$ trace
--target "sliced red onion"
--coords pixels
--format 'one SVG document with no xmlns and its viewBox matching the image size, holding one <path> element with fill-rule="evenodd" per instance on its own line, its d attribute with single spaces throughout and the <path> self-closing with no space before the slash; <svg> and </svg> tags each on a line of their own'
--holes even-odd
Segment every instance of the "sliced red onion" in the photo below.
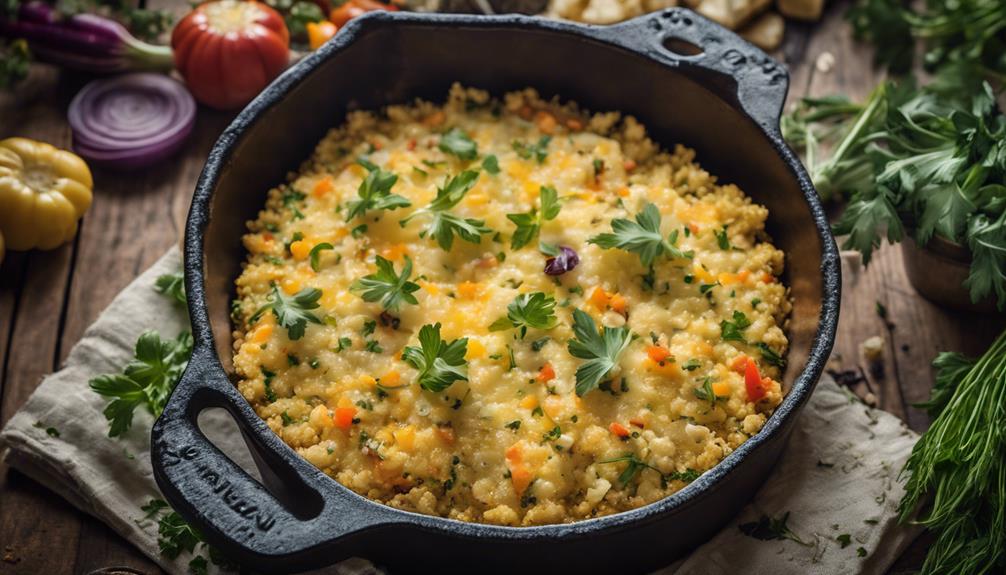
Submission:
<svg viewBox="0 0 1006 575">
<path fill-rule="evenodd" d="M 561 275 L 574 269 L 580 262 L 578 255 L 573 249 L 565 246 L 560 246 L 558 256 L 547 258 L 544 270 L 547 275 L 556 276 Z"/>
<path fill-rule="evenodd" d="M 73 150 L 87 160 L 119 169 L 134 169 L 148 166 L 174 153 L 191 133 L 194 126 L 196 107 L 195 101 L 182 84 L 166 76 L 150 73 L 135 73 L 91 82 L 80 91 L 69 105 L 68 117 L 73 133 Z"/>
</svg>

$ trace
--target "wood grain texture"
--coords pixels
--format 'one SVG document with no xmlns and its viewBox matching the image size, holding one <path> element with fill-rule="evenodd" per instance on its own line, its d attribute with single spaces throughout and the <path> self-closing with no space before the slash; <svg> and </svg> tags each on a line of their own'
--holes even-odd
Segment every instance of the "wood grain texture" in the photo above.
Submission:
<svg viewBox="0 0 1006 575">
<path fill-rule="evenodd" d="M 95 170 L 96 198 L 75 242 L 52 252 L 9 253 L 0 269 L 0 422 L 7 420 L 35 388 L 42 375 L 58 367 L 91 322 L 124 286 L 181 237 L 192 189 L 211 145 L 231 116 L 200 109 L 195 134 L 178 156 L 154 168 L 131 174 Z M 897 246 L 884 246 L 866 269 L 855 254 L 843 254 L 843 304 L 836 347 L 836 368 L 871 371 L 859 348 L 864 340 L 877 334 L 886 338 L 881 366 L 869 377 L 881 406 L 905 419 L 914 430 L 925 430 L 929 419 L 911 405 L 927 398 L 932 380 L 931 360 L 939 350 L 957 350 L 975 354 L 983 350 L 1003 326 L 1003 317 L 963 315 L 939 308 L 917 295 L 908 283 Z M 100 522 L 83 514 L 22 475 L 0 466 L 0 553 L 9 548 L 16 563 L 0 561 L 0 575 L 81 574 L 108 567 L 127 567 L 152 575 L 162 571 Z M 777 54 L 791 69 L 790 102 L 801 96 L 840 93 L 863 99 L 882 76 L 869 65 L 870 49 L 853 42 L 842 16 L 846 2 L 830 3 L 820 24 L 788 23 L 787 39 Z M 68 147 L 71 139 L 64 115 L 69 99 L 86 79 L 42 66 L 33 70 L 28 94 L 0 98 L 0 138 L 20 134 Z M 894 572 L 919 567 L 928 542 L 923 537 L 895 566 Z M 186 5 L 182 0 L 154 0 L 150 4 L 184 12 Z M 819 69 L 815 64 L 825 52 L 835 61 L 829 70 Z M 886 307 L 893 330 L 876 313 L 877 301 Z"/>
</svg>

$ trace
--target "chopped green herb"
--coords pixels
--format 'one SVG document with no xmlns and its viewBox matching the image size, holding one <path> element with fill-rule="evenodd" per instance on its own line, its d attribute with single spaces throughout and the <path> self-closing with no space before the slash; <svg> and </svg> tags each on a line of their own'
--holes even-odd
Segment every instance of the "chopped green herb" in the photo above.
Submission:
<svg viewBox="0 0 1006 575">
<path fill-rule="evenodd" d="M 454 127 L 442 136 L 438 146 L 440 150 L 446 153 L 452 154 L 463 160 L 474 160 L 478 154 L 476 143 L 462 130 L 458 127 Z"/>
<path fill-rule="evenodd" d="M 521 420 L 516 420 L 509 422 L 505 427 L 514 431 L 516 431 L 520 429 L 521 425 Z"/>
<path fill-rule="evenodd" d="M 851 544 L 851 535 L 847 533 L 837 535 L 836 541 L 840 543 L 842 550 Z"/>
<path fill-rule="evenodd" d="M 773 518 L 764 514 L 756 521 L 742 524 L 738 526 L 739 530 L 744 534 L 750 537 L 761 540 L 783 540 L 788 539 L 804 546 L 813 546 L 813 543 L 807 542 L 798 537 L 793 531 L 788 528 L 787 523 L 790 514 L 788 511 L 779 518 Z"/>
<path fill-rule="evenodd" d="M 588 360 L 577 368 L 576 375 L 576 394 L 582 396 L 599 386 L 601 382 L 616 365 L 621 354 L 633 339 L 627 326 L 612 328 L 605 326 L 599 332 L 593 319 L 585 312 L 575 308 L 573 312 L 574 323 L 572 327 L 576 338 L 568 341 L 568 351 L 573 357 Z"/>
<path fill-rule="evenodd" d="M 429 222 L 420 233 L 420 237 L 429 237 L 435 239 L 442 249 L 449 251 L 453 244 L 454 235 L 456 234 L 466 241 L 477 244 L 481 242 L 481 234 L 494 233 L 491 229 L 486 227 L 483 220 L 459 217 L 447 211 L 457 205 L 475 184 L 479 176 L 477 171 L 468 170 L 447 180 L 442 188 L 438 188 L 437 196 L 429 205 L 414 212 L 398 223 L 403 227 L 414 218 L 421 215 L 429 216 Z"/>
<path fill-rule="evenodd" d="M 485 157 L 482 162 L 482 168 L 492 175 L 497 175 L 500 171 L 497 156 L 490 154 Z"/>
<path fill-rule="evenodd" d="M 420 289 L 419 285 L 409 280 L 412 273 L 413 265 L 411 259 L 405 256 L 402 274 L 396 274 L 392 262 L 377 254 L 375 261 L 377 268 L 377 272 L 366 276 L 353 282 L 350 289 L 353 293 L 358 293 L 366 302 L 373 302 L 380 301 L 381 305 L 385 310 L 397 312 L 403 302 L 414 305 L 418 305 L 418 301 L 412 293 Z"/>
<path fill-rule="evenodd" d="M 781 368 L 785 368 L 787 361 L 763 342 L 759 342 L 754 344 L 756 348 L 758 348 L 764 361 L 769 364 Z"/>
<path fill-rule="evenodd" d="M 489 326 L 490 331 L 496 331 L 517 328 L 521 338 L 525 337 L 528 328 L 547 330 L 553 328 L 557 322 L 554 310 L 556 302 L 553 297 L 540 292 L 519 294 L 507 307 L 507 316 L 499 318 Z"/>
<path fill-rule="evenodd" d="M 419 371 L 418 381 L 422 389 L 434 392 L 444 391 L 456 380 L 467 381 L 468 377 L 467 364 L 465 360 L 468 338 L 460 338 L 448 343 L 440 337 L 441 323 L 424 325 L 420 330 L 418 338 L 420 347 L 408 346 L 404 348 L 402 358 Z"/>
<path fill-rule="evenodd" d="M 664 239 L 660 231 L 661 216 L 655 204 L 647 203 L 635 217 L 635 221 L 620 218 L 612 219 L 611 224 L 613 233 L 605 233 L 592 237 L 587 241 L 605 249 L 618 248 L 637 254 L 644 266 L 649 267 L 658 256 L 665 255 L 671 258 L 691 258 L 695 255 L 692 251 L 684 252 L 676 247 L 677 229 Z"/>
<path fill-rule="evenodd" d="M 721 230 L 714 231 L 717 241 L 718 245 L 721 250 L 731 250 L 731 245 L 728 236 L 727 227 L 728 226 L 724 225 Z"/>
<path fill-rule="evenodd" d="M 548 146 L 551 140 L 551 136 L 542 136 L 535 144 L 528 144 L 518 141 L 513 141 L 512 146 L 518 156 L 524 159 L 535 159 L 537 163 L 542 164 L 547 157 L 548 151 Z"/>
<path fill-rule="evenodd" d="M 348 337 L 340 337 L 338 340 L 338 346 L 335 353 L 339 353 L 344 350 L 352 347 L 352 340 Z"/>
<path fill-rule="evenodd" d="M 531 344 L 531 348 L 534 352 L 538 352 L 547 344 L 550 339 L 548 336 L 546 336 L 532 342 Z"/>
<path fill-rule="evenodd" d="M 287 329 L 289 339 L 297 340 L 303 337 L 308 322 L 318 324 L 322 323 L 320 319 L 310 311 L 319 307 L 318 301 L 322 295 L 322 290 L 315 288 L 304 288 L 291 297 L 286 295 L 274 284 L 269 302 L 259 309 L 253 316 L 249 323 L 254 323 L 263 312 L 271 309 L 280 326 Z"/>
<path fill-rule="evenodd" d="M 391 210 L 411 206 L 409 200 L 399 195 L 390 193 L 392 188 L 398 180 L 398 176 L 391 172 L 385 171 L 368 161 L 361 158 L 356 162 L 368 170 L 368 174 L 361 183 L 358 189 L 359 200 L 349 201 L 346 222 L 358 216 L 363 216 L 369 210 Z"/>
<path fill-rule="evenodd" d="M 732 321 L 728 320 L 723 320 L 720 325 L 721 329 L 721 336 L 724 341 L 737 341 L 746 342 L 742 332 L 751 325 L 750 321 L 742 311 L 735 310 L 732 315 Z"/>
<path fill-rule="evenodd" d="M 546 186 L 541 186 L 539 192 L 540 209 L 532 209 L 531 212 L 507 214 L 507 218 L 518 227 L 511 239 L 511 249 L 516 250 L 521 248 L 528 244 L 539 235 L 540 229 L 544 222 L 555 219 L 562 208 L 558 199 L 558 194 L 554 187 Z"/>
<path fill-rule="evenodd" d="M 320 271 L 320 257 L 321 251 L 334 249 L 333 245 L 327 242 L 323 242 L 314 246 L 309 253 L 309 257 L 310 265 L 313 271 L 318 272 Z"/>
</svg>

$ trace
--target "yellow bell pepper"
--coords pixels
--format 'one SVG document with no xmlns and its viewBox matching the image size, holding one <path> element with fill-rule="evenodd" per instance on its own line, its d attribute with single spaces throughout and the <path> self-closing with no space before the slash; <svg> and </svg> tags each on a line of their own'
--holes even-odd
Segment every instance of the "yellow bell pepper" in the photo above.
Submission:
<svg viewBox="0 0 1006 575">
<path fill-rule="evenodd" d="M 76 234 L 79 220 L 91 205 L 93 184 L 91 172 L 85 162 L 76 155 L 48 144 L 24 138 L 15 137 L 0 141 L 0 231 L 5 237 L 8 247 L 13 250 L 52 249 L 72 239 Z"/>
</svg>

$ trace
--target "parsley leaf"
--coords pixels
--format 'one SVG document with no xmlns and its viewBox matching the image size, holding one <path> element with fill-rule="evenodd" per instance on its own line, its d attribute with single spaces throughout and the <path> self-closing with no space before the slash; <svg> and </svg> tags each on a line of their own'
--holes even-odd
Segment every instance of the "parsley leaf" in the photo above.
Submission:
<svg viewBox="0 0 1006 575">
<path fill-rule="evenodd" d="M 795 534 L 792 530 L 788 528 L 787 523 L 790 514 L 788 511 L 779 518 L 773 518 L 763 514 L 757 521 L 741 524 L 738 527 L 741 532 L 750 537 L 761 540 L 781 540 L 788 539 L 804 546 L 813 546 L 813 543 L 804 541 Z"/>
<path fill-rule="evenodd" d="M 551 140 L 551 136 L 542 136 L 536 143 L 528 144 L 518 141 L 513 141 L 512 146 L 518 156 L 524 159 L 535 159 L 538 164 L 544 163 L 548 153 L 548 146 Z"/>
<path fill-rule="evenodd" d="M 320 271 L 320 252 L 324 250 L 333 250 L 334 246 L 330 243 L 326 242 L 322 242 L 314 246 L 309 253 L 309 257 L 310 265 L 313 271 L 318 272 Z"/>
<path fill-rule="evenodd" d="M 191 355 L 193 340 L 189 332 L 182 332 L 175 340 L 162 340 L 156 331 L 145 331 L 138 339 L 135 346 L 134 359 L 125 366 L 121 374 L 110 374 L 100 375 L 88 381 L 90 388 L 97 394 L 114 399 L 105 407 L 104 414 L 110 424 L 109 437 L 118 437 L 130 429 L 135 409 L 141 405 L 156 418 L 161 414 L 169 396 L 185 369 Z"/>
<path fill-rule="evenodd" d="M 675 246 L 678 235 L 676 230 L 665 239 L 660 232 L 661 216 L 656 206 L 649 202 L 635 217 L 635 222 L 617 217 L 611 223 L 613 233 L 603 233 L 589 239 L 588 243 L 595 244 L 605 249 L 618 248 L 638 254 L 643 265 L 649 267 L 658 256 L 665 255 L 671 258 L 690 258 L 694 255 L 692 251 L 683 252 Z"/>
<path fill-rule="evenodd" d="M 478 155 L 476 143 L 462 130 L 458 127 L 454 127 L 442 136 L 438 146 L 440 150 L 446 153 L 452 154 L 463 160 L 474 160 Z"/>
<path fill-rule="evenodd" d="M 377 272 L 366 276 L 353 282 L 350 288 L 351 292 L 358 293 L 367 302 L 380 301 L 383 308 L 390 311 L 398 311 L 403 301 L 413 305 L 418 305 L 418 301 L 412 293 L 420 289 L 419 285 L 409 280 L 413 267 L 412 261 L 406 255 L 401 275 L 396 274 L 392 262 L 378 255 L 376 259 Z"/>
<path fill-rule="evenodd" d="M 561 204 L 559 203 L 557 191 L 552 186 L 541 186 L 539 194 L 540 202 L 540 211 L 534 207 L 530 212 L 524 213 L 507 214 L 507 218 L 516 225 L 517 229 L 511 239 L 511 249 L 516 250 L 521 248 L 530 243 L 539 233 L 541 227 L 545 221 L 553 220 L 561 210 Z"/>
<path fill-rule="evenodd" d="M 184 275 L 179 271 L 178 273 L 166 274 L 160 276 L 156 279 L 155 286 L 156 291 L 174 300 L 184 306 L 187 305 L 187 298 L 184 287 Z"/>
<path fill-rule="evenodd" d="M 358 189 L 359 200 L 349 201 L 346 220 L 349 221 L 358 216 L 363 216 L 369 210 L 391 210 L 411 206 L 411 201 L 399 195 L 390 193 L 392 188 L 398 180 L 398 176 L 391 172 L 383 170 L 374 164 L 362 158 L 356 162 L 368 170 L 368 174 L 361 183 Z"/>
<path fill-rule="evenodd" d="M 433 325 L 424 325 L 420 330 L 418 337 L 420 346 L 406 346 L 403 351 L 401 358 L 419 371 L 418 381 L 422 389 L 434 392 L 440 392 L 451 386 L 455 380 L 468 381 L 467 363 L 465 360 L 468 338 L 460 338 L 448 343 L 440 335 L 441 324 L 439 322 Z"/>
<path fill-rule="evenodd" d="M 693 389 L 694 396 L 703 401 L 708 401 L 710 404 L 710 409 L 714 409 L 717 400 L 725 400 L 726 398 L 717 397 L 712 387 L 713 378 L 707 377 L 703 379 L 702 387 Z"/>
<path fill-rule="evenodd" d="M 581 397 L 599 386 L 601 382 L 616 365 L 619 357 L 633 339 L 627 326 L 615 328 L 603 327 L 599 333 L 593 319 L 586 312 L 575 308 L 573 312 L 574 323 L 572 327 L 576 338 L 568 341 L 568 352 L 576 358 L 588 360 L 576 370 L 576 394 Z"/>
<path fill-rule="evenodd" d="M 491 154 L 486 156 L 483 160 L 482 164 L 482 168 L 492 175 L 497 175 L 500 171 L 497 156 Z"/>
<path fill-rule="evenodd" d="M 457 205 L 474 186 L 479 176 L 479 171 L 467 170 L 458 175 L 448 179 L 443 187 L 438 189 L 437 196 L 428 206 L 414 212 L 399 223 L 403 227 L 415 217 L 421 215 L 431 215 L 429 223 L 420 233 L 420 237 L 430 237 L 435 239 L 443 250 L 450 251 L 455 233 L 464 240 L 476 244 L 480 243 L 481 234 L 493 233 L 491 229 L 486 227 L 483 220 L 459 217 L 447 211 Z"/>
<path fill-rule="evenodd" d="M 786 367 L 786 360 L 783 358 L 764 342 L 759 342 L 754 344 L 760 351 L 762 359 L 768 364 L 775 366 L 781 369 Z"/>
<path fill-rule="evenodd" d="M 721 336 L 724 341 L 735 341 L 746 342 L 742 332 L 752 324 L 744 313 L 736 309 L 732 315 L 732 321 L 728 320 L 722 320 L 720 324 L 721 330 Z"/>
<path fill-rule="evenodd" d="M 265 310 L 271 309 L 280 326 L 287 329 L 289 339 L 298 340 L 304 335 L 308 322 L 318 324 L 323 323 L 311 310 L 319 308 L 318 300 L 322 297 L 322 290 L 315 288 L 305 288 L 292 296 L 287 296 L 274 284 L 269 302 L 257 311 L 249 322 L 253 324 Z"/>
<path fill-rule="evenodd" d="M 522 339 L 526 334 L 528 328 L 547 330 L 555 327 L 557 321 L 554 311 L 556 303 L 554 298 L 541 292 L 519 294 L 507 307 L 507 316 L 499 318 L 489 326 L 490 331 L 499 331 L 518 327 Z"/>
</svg>

